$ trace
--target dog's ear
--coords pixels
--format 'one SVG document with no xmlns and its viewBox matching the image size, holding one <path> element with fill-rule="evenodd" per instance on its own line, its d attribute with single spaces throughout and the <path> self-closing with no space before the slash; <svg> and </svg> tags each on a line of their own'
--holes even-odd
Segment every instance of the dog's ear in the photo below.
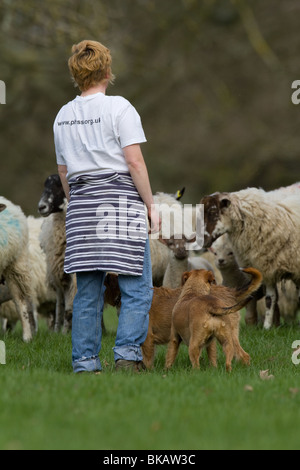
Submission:
<svg viewBox="0 0 300 470">
<path fill-rule="evenodd" d="M 0 204 L 0 212 L 1 212 L 6 209 L 7 206 L 4 204 Z"/>
<path fill-rule="evenodd" d="M 209 282 L 211 284 L 216 284 L 216 281 L 213 273 L 211 272 L 213 271 L 207 271 L 207 282 Z"/>
<path fill-rule="evenodd" d="M 182 276 L 181 285 L 183 286 L 186 282 L 189 277 L 190 277 L 191 273 L 192 272 L 187 271 L 183 273 Z"/>
</svg>

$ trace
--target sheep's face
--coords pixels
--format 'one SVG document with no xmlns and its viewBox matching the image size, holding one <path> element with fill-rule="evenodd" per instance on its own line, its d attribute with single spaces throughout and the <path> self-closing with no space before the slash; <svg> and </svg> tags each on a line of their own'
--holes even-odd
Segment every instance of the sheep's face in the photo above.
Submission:
<svg viewBox="0 0 300 470">
<path fill-rule="evenodd" d="M 226 217 L 226 213 L 231 203 L 228 193 L 215 193 L 208 196 L 203 197 L 199 204 L 204 204 L 204 220 L 205 226 L 204 243 L 204 247 L 206 248 L 210 247 L 215 240 L 228 231 L 229 228 L 228 223 L 228 218 Z"/>
<path fill-rule="evenodd" d="M 168 244 L 169 248 L 173 251 L 175 258 L 179 259 L 183 259 L 187 258 L 188 254 L 188 252 L 186 248 L 186 244 L 185 239 L 177 239 L 173 237 L 171 237 Z"/>
<path fill-rule="evenodd" d="M 44 186 L 44 190 L 42 194 L 41 198 L 38 204 L 38 210 L 41 216 L 46 217 L 53 213 L 59 212 L 63 211 L 66 199 L 65 196 L 60 179 L 58 175 L 50 175 L 46 180 Z"/>
<path fill-rule="evenodd" d="M 181 235 L 173 235 L 169 238 L 171 239 L 166 239 L 160 238 L 159 241 L 167 245 L 169 249 L 171 249 L 176 259 L 181 260 L 186 259 L 188 256 L 189 252 L 188 243 L 192 243 L 196 240 L 196 236 L 190 239 L 187 239 L 184 234 L 179 234 Z"/>
<path fill-rule="evenodd" d="M 231 248 L 228 249 L 216 250 L 212 246 L 211 250 L 213 253 L 215 257 L 215 263 L 218 268 L 222 270 L 231 267 L 236 263 L 234 254 Z"/>
<path fill-rule="evenodd" d="M 234 253 L 231 243 L 229 242 L 227 234 L 224 234 L 217 239 L 212 245 L 209 249 L 215 256 L 215 260 L 216 266 L 220 269 L 224 269 L 233 267 L 236 263 L 236 259 Z"/>
</svg>

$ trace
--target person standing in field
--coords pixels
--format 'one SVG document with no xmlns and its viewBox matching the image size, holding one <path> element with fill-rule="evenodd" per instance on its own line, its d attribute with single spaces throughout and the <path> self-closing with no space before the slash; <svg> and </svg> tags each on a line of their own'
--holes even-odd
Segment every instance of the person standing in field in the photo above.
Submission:
<svg viewBox="0 0 300 470">
<path fill-rule="evenodd" d="M 105 91 L 114 78 L 111 68 L 112 59 L 109 49 L 97 41 L 84 40 L 72 47 L 72 54 L 68 62 L 70 73 L 81 94 L 61 108 L 56 117 L 53 129 L 58 170 L 68 203 L 66 222 L 66 234 L 67 240 L 64 269 L 66 273 L 76 273 L 77 291 L 73 306 L 72 333 L 72 365 L 75 373 L 101 371 L 100 353 L 102 333 L 101 324 L 104 300 L 104 280 L 107 272 L 117 273 L 121 295 L 121 306 L 114 350 L 116 368 L 137 371 L 143 368 L 141 346 L 147 335 L 149 314 L 153 294 L 151 261 L 148 235 L 147 212 L 152 233 L 159 230 L 159 217 L 155 209 L 148 173 L 141 149 L 140 144 L 146 141 L 139 114 L 127 99 L 119 96 L 107 96 Z"/>
</svg>

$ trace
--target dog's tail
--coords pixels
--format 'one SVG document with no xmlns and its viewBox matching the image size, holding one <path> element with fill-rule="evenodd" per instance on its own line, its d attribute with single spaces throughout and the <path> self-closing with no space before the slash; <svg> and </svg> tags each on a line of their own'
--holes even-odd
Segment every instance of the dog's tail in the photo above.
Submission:
<svg viewBox="0 0 300 470">
<path fill-rule="evenodd" d="M 256 269 L 251 267 L 252 268 L 241 268 L 241 271 L 252 276 L 252 277 L 249 283 L 245 286 L 241 288 L 236 290 L 236 298 L 238 302 L 240 302 L 246 299 L 250 300 L 250 298 L 251 294 L 258 290 L 262 283 L 263 277 L 260 271 Z"/>
<path fill-rule="evenodd" d="M 220 316 L 229 314 L 234 313 L 238 311 L 242 308 L 249 302 L 250 298 L 248 296 L 248 298 L 233 305 L 229 306 L 224 306 L 224 302 L 222 302 L 218 299 L 214 299 L 214 301 L 210 303 L 209 310 L 210 314 L 217 316 Z"/>
<path fill-rule="evenodd" d="M 245 306 L 252 298 L 251 294 L 255 292 L 260 287 L 263 278 L 261 272 L 254 268 L 243 268 L 242 271 L 252 276 L 251 281 L 245 286 L 240 289 L 234 290 L 234 297 L 237 301 L 234 305 L 232 301 L 233 300 L 232 291 L 230 296 L 226 297 L 225 295 L 222 300 L 218 299 L 220 302 L 215 299 L 210 298 L 210 313 L 214 315 L 223 315 L 232 313 L 236 312 Z"/>
</svg>

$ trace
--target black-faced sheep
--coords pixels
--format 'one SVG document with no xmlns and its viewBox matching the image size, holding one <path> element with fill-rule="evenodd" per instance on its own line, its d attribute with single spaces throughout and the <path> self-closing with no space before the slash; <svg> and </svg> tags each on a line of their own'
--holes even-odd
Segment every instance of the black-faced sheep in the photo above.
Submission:
<svg viewBox="0 0 300 470">
<path fill-rule="evenodd" d="M 41 216 L 45 217 L 41 228 L 40 239 L 41 246 L 46 256 L 47 270 L 47 281 L 56 293 L 56 305 L 54 331 L 58 332 L 63 326 L 64 332 L 69 331 L 71 325 L 73 302 L 76 291 L 76 280 L 75 275 L 64 273 L 64 264 L 66 244 L 65 222 L 67 205 L 67 201 L 58 175 L 54 174 L 49 176 L 44 183 L 44 189 L 38 204 L 38 209 Z"/>
<path fill-rule="evenodd" d="M 31 340 L 35 331 L 35 323 L 33 311 L 33 298 L 31 274 L 28 262 L 28 228 L 26 218 L 20 207 L 15 205 L 3 197 L 0 198 L 0 279 L 4 279 L 7 287 L 10 293 L 22 324 L 23 334 L 23 339 L 26 343 Z"/>
<path fill-rule="evenodd" d="M 232 193 L 216 193 L 202 198 L 201 202 L 204 206 L 205 220 L 205 246 L 209 247 L 216 239 L 227 232 L 238 263 L 242 267 L 253 266 L 263 274 L 263 281 L 266 288 L 266 308 L 264 326 L 267 330 L 272 326 L 274 313 L 277 303 L 276 284 L 283 279 L 291 278 L 298 287 L 300 283 L 300 265 L 299 261 L 300 245 L 300 192 L 283 191 L 274 195 L 257 188 L 250 188 Z"/>
</svg>

